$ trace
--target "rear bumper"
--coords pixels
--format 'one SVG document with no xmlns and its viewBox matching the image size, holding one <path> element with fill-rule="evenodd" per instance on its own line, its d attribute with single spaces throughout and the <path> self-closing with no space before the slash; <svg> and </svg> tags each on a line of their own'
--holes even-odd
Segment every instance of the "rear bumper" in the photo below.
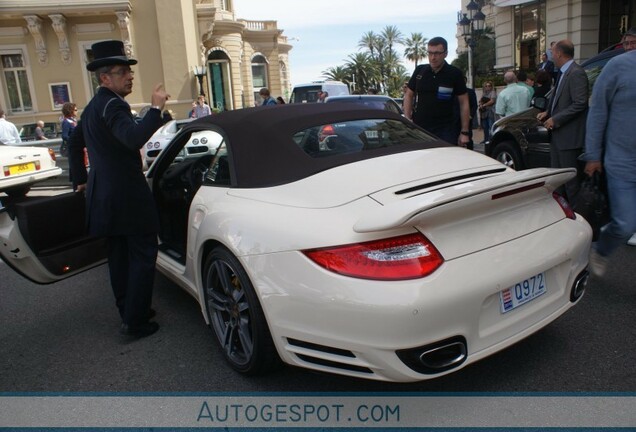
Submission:
<svg viewBox="0 0 636 432">
<path fill-rule="evenodd" d="M 287 363 L 318 370 L 380 380 L 397 381 L 418 381 L 443 375 L 492 354 L 513 344 L 545 326 L 568 310 L 574 304 L 570 299 L 573 284 L 586 267 L 591 238 L 589 226 L 583 221 L 566 219 L 527 236 L 484 250 L 448 261 L 435 274 L 423 279 L 388 283 L 343 277 L 319 268 L 298 252 L 291 252 L 242 258 L 259 293 L 269 325 L 280 355 Z M 426 346 L 457 337 L 466 340 L 466 358 L 454 366 L 439 373 L 420 373 L 406 365 L 397 355 L 397 351 Z M 503 315 L 500 305 L 500 291 L 541 272 L 546 274 L 547 292 L 528 303 Z"/>
<path fill-rule="evenodd" d="M 15 175 L 8 177 L 4 177 L 0 178 L 0 191 L 2 191 L 17 186 L 32 184 L 49 178 L 58 176 L 62 174 L 62 169 L 58 167 L 54 167 L 19 175 Z"/>
</svg>

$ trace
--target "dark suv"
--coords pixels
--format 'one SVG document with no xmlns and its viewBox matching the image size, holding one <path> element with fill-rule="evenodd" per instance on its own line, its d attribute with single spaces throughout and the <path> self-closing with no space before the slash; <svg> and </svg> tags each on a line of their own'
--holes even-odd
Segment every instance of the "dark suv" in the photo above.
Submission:
<svg viewBox="0 0 636 432">
<path fill-rule="evenodd" d="M 518 113 L 500 119 L 493 125 L 491 138 L 485 145 L 485 154 L 494 158 L 512 168 L 518 170 L 529 168 L 550 166 L 550 145 L 551 133 L 536 118 L 537 114 L 546 106 L 547 102 L 546 98 L 534 98 L 532 107 Z M 603 51 L 597 55 L 585 61 L 581 65 L 587 73 L 591 89 L 602 69 L 611 58 L 624 52 L 622 45 L 618 44 Z"/>
</svg>

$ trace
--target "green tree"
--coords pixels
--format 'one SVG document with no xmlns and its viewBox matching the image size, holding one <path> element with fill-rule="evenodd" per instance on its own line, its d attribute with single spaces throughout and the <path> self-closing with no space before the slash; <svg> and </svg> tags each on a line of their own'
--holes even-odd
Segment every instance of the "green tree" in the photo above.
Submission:
<svg viewBox="0 0 636 432">
<path fill-rule="evenodd" d="M 387 25 L 383 30 L 380 36 L 384 41 L 387 50 L 390 52 L 392 51 L 395 44 L 403 44 L 403 40 L 402 35 L 398 28 L 394 26 Z"/>
<path fill-rule="evenodd" d="M 410 35 L 404 42 L 405 47 L 404 54 L 407 59 L 415 63 L 416 68 L 419 62 L 419 61 L 424 59 L 427 55 L 427 50 L 426 46 L 427 38 L 423 37 L 422 33 L 416 32 Z"/>
<path fill-rule="evenodd" d="M 406 57 L 417 65 L 419 61 L 426 57 L 426 40 L 421 33 L 412 33 L 408 39 L 404 39 L 403 35 L 397 27 L 392 25 L 386 25 L 379 35 L 372 30 L 364 33 L 358 42 L 358 47 L 361 52 L 349 55 L 343 67 L 331 67 L 322 72 L 323 76 L 330 79 L 337 79 L 346 83 L 355 83 L 355 91 L 360 92 L 365 92 L 372 88 L 377 89 L 381 92 L 396 97 L 402 96 L 402 84 L 410 78 L 402 62 L 401 49 L 397 50 L 396 45 L 406 46 L 403 52 Z M 343 68 L 346 72 L 343 77 Z"/>
<path fill-rule="evenodd" d="M 372 80 L 376 70 L 376 65 L 368 53 L 357 53 L 348 55 L 349 60 L 345 64 L 346 67 L 352 79 L 352 83 L 355 83 L 355 90 L 361 91 L 365 91 L 372 86 Z"/>
<path fill-rule="evenodd" d="M 338 66 L 334 67 L 331 67 L 322 72 L 322 77 L 329 80 L 341 81 L 348 84 L 351 77 L 347 68 L 343 66 Z"/>
<path fill-rule="evenodd" d="M 475 87 L 479 81 L 476 78 L 480 75 L 488 76 L 493 74 L 496 58 L 495 51 L 496 49 L 494 37 L 494 31 L 488 27 L 479 34 L 473 51 L 472 62 L 474 82 Z M 468 73 L 468 52 L 460 53 L 452 63 L 466 74 Z"/>
<path fill-rule="evenodd" d="M 402 97 L 403 95 L 402 85 L 410 79 L 410 75 L 405 66 L 398 62 L 398 63 L 394 70 L 392 75 L 389 79 L 387 83 L 387 94 L 392 97 Z"/>
<path fill-rule="evenodd" d="M 376 56 L 378 36 L 372 31 L 367 31 L 362 37 L 358 43 L 358 48 L 366 48 L 369 52 L 371 58 L 375 60 Z"/>
</svg>

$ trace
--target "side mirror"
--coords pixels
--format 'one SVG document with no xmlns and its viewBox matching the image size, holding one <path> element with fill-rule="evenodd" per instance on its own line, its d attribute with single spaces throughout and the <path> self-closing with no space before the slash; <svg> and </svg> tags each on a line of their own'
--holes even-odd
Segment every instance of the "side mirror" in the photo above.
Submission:
<svg viewBox="0 0 636 432">
<path fill-rule="evenodd" d="M 545 111 L 547 107 L 547 99 L 544 97 L 536 97 L 532 99 L 531 106 L 540 110 L 541 111 Z"/>
</svg>

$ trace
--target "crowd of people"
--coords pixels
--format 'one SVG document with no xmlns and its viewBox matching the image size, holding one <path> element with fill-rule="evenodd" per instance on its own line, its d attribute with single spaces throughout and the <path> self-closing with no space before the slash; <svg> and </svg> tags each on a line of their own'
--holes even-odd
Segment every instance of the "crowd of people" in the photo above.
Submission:
<svg viewBox="0 0 636 432">
<path fill-rule="evenodd" d="M 595 275 L 602 276 L 606 271 L 609 256 L 622 244 L 636 245 L 636 135 L 625 132 L 625 126 L 636 113 L 636 81 L 631 76 L 636 65 L 636 28 L 627 30 L 623 40 L 625 54 L 617 56 L 607 63 L 596 81 L 593 92 L 590 96 L 588 77 L 583 68 L 574 61 L 574 45 L 570 40 L 552 41 L 550 50 L 544 53 L 535 74 L 509 71 L 504 74 L 505 87 L 498 95 L 491 80 L 484 82 L 478 109 L 485 140 L 490 139 L 490 129 L 496 119 L 514 114 L 529 108 L 533 97 L 546 97 L 550 91 L 545 110 L 537 114 L 537 120 L 551 132 L 550 165 L 556 168 L 574 168 L 590 177 L 596 172 L 603 172 L 606 178 L 611 212 L 611 222 L 604 227 L 590 254 L 590 268 Z M 403 105 L 405 116 L 420 126 L 448 142 L 469 148 L 472 127 L 471 120 L 475 117 L 469 98 L 470 90 L 466 86 L 460 70 L 446 62 L 447 46 L 445 39 L 436 37 L 428 41 L 429 64 L 417 66 L 405 88 Z M 582 176 L 577 174 L 558 191 L 572 204 L 576 203 Z M 585 161 L 585 169 L 581 170 L 581 161 Z"/>
</svg>

